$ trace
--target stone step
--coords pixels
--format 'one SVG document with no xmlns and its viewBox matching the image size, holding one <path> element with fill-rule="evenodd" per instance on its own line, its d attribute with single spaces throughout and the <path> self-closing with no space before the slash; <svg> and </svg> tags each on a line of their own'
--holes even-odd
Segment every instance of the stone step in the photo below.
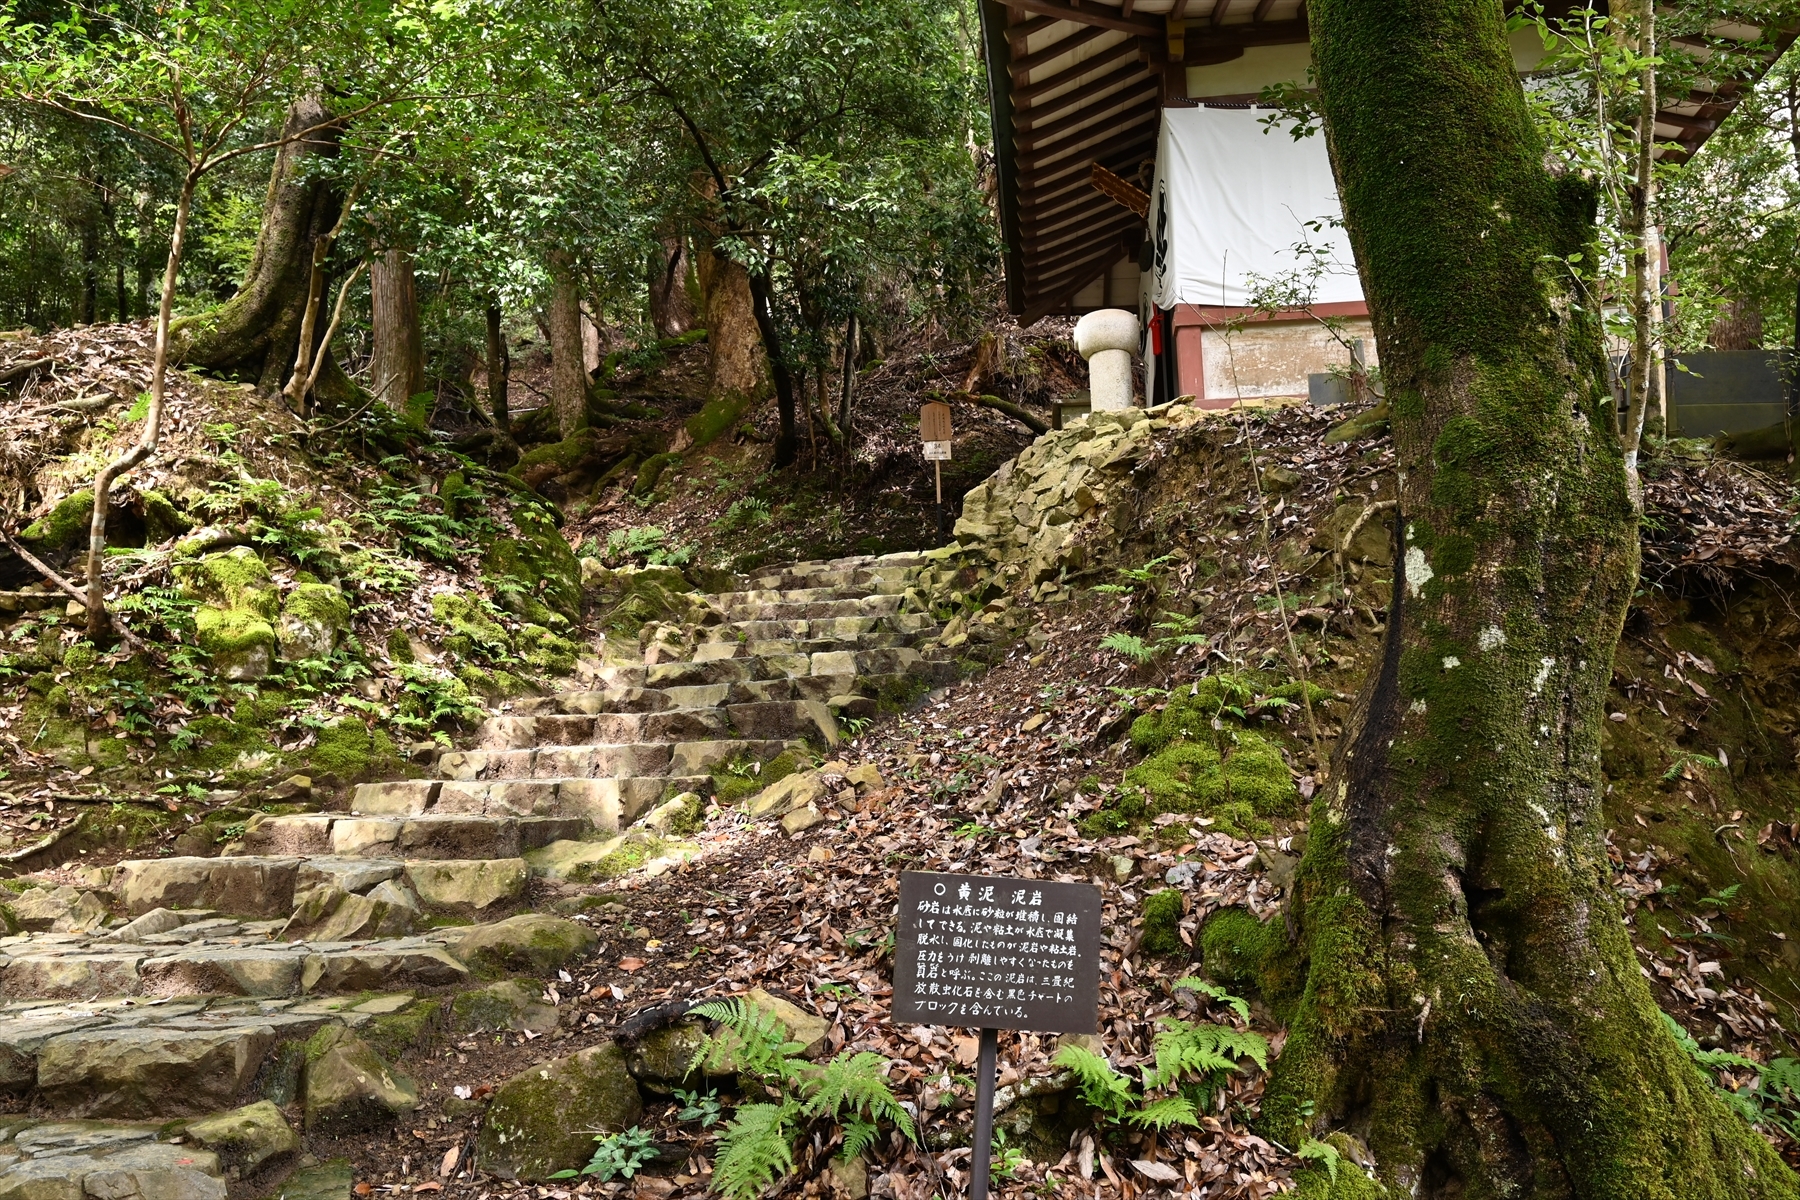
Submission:
<svg viewBox="0 0 1800 1200">
<path fill-rule="evenodd" d="M 356 815 L 417 816 L 429 813 L 466 813 L 493 816 L 575 817 L 585 820 L 596 833 L 616 834 L 670 795 L 688 791 L 706 791 L 711 787 L 710 776 L 701 774 L 689 776 L 640 776 L 482 781 L 412 780 L 359 786 L 351 804 Z"/>
<path fill-rule="evenodd" d="M 714 706 L 669 709 L 657 712 L 584 715 L 555 714 L 530 716 L 508 715 L 485 720 L 475 733 L 474 748 L 484 750 L 508 750 L 550 745 L 627 744 L 708 740 L 730 734 L 726 716 Z"/>
<path fill-rule="evenodd" d="M 873 618 L 900 614 L 904 595 L 890 593 L 861 596 L 838 595 L 836 589 L 804 589 L 790 592 L 743 592 L 719 594 L 710 599 L 724 613 L 728 621 L 809 619 L 814 620 Z"/>
<path fill-rule="evenodd" d="M 810 587 L 787 589 L 754 589 L 710 594 L 708 598 L 715 608 L 728 615 L 741 615 L 742 609 L 765 605 L 805 605 L 846 603 L 884 605 L 893 605 L 878 611 L 898 611 L 903 599 L 905 588 L 898 584 L 882 584 L 872 591 L 868 588 Z M 856 615 L 853 611 L 841 614 L 835 611 L 817 615 Z"/>
<path fill-rule="evenodd" d="M 773 641 L 790 642 L 815 642 L 824 640 L 856 643 L 860 646 L 871 646 L 886 635 L 912 636 L 938 627 L 938 621 L 928 613 L 894 613 L 873 615 L 757 618 L 732 621 L 700 630 L 701 644 L 734 641 L 751 644 Z"/>
<path fill-rule="evenodd" d="M 476 750 L 500 751 L 537 748 L 715 740 L 735 734 L 740 737 L 769 738 L 818 735 L 829 745 L 836 745 L 837 726 L 823 700 L 752 700 L 720 707 L 676 709 L 654 714 L 603 714 L 596 716 L 508 716 L 488 719 L 477 732 Z"/>
<path fill-rule="evenodd" d="M 122 928 L 94 935 L 95 946 L 121 950 L 136 945 L 181 945 L 216 936 L 266 936 L 272 930 L 288 937 L 288 918 L 309 895 L 325 889 L 343 897 L 371 897 L 399 911 L 390 919 L 380 911 L 342 912 L 326 923 L 323 912 L 304 933 L 311 935 L 333 928 L 350 937 L 377 923 L 409 926 L 429 912 L 482 920 L 503 916 L 524 901 L 525 879 L 521 857 L 466 859 L 396 859 L 331 855 L 307 858 L 234 856 L 129 860 L 115 866 L 111 889 L 135 920 Z M 552 822 L 542 836 L 586 828 L 586 823 Z M 358 901 L 360 910 L 374 907 Z"/>
<path fill-rule="evenodd" d="M 225 849 L 230 856 L 330 856 L 415 859 L 485 859 L 516 858 L 523 852 L 556 840 L 581 837 L 592 831 L 585 818 L 561 816 L 489 816 L 476 813 L 430 813 L 410 817 L 328 814 L 300 814 L 261 817 L 251 822 L 242 838 Z"/>
<path fill-rule="evenodd" d="M 0 996 L 17 1000 L 82 1000 L 97 996 L 174 998 L 207 995 L 284 997 L 354 993 L 370 989 L 449 986 L 468 981 L 469 969 L 445 948 L 443 937 L 404 937 L 355 942 L 272 941 L 267 928 L 226 921 L 213 923 L 216 932 L 230 926 L 256 932 L 205 938 L 186 945 L 109 944 L 101 939 L 74 939 L 62 945 L 36 937 L 30 945 L 12 945 L 18 939 L 0 939 Z M 450 930 L 450 937 L 461 937 L 463 930 Z"/>
<path fill-rule="evenodd" d="M 440 758 L 440 772 L 455 781 L 604 779 L 628 776 L 690 776 L 708 774 L 712 766 L 742 756 L 766 761 L 788 748 L 804 749 L 803 744 L 782 740 L 721 739 L 678 743 L 552 747 L 498 751 L 453 752 Z"/>
</svg>

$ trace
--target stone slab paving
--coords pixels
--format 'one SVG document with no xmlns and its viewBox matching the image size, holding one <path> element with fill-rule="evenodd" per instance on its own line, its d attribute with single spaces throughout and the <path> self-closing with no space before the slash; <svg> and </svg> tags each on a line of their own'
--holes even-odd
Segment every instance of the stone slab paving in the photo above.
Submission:
<svg viewBox="0 0 1800 1200">
<path fill-rule="evenodd" d="M 445 996 L 489 993 L 531 1009 L 539 976 L 591 949 L 595 937 L 582 925 L 527 910 L 532 878 L 565 883 L 605 877 L 616 854 L 639 871 L 667 870 L 683 851 L 661 838 L 677 795 L 710 790 L 712 769 L 739 759 L 768 760 L 790 749 L 837 746 L 839 717 L 872 714 L 877 696 L 945 681 L 954 668 L 916 648 L 938 626 L 910 587 L 920 559 L 908 555 L 799 564 L 740 580 L 702 605 L 707 623 L 682 631 L 688 650 L 672 656 L 666 629 L 650 641 L 643 665 L 607 666 L 485 722 L 466 748 L 440 756 L 437 777 L 362 785 L 347 812 L 257 816 L 219 857 L 124 861 L 81 888 L 31 888 L 7 904 L 13 936 L 0 937 L 0 1093 L 23 1099 L 37 1116 L 0 1120 L 0 1200 L 223 1200 L 229 1181 L 298 1150 L 290 1117 L 312 1130 L 402 1114 L 418 1101 L 413 1083 L 374 1048 L 401 1053 L 430 1022 L 456 1010 Z M 338 1200 L 351 1185 L 347 1164 L 329 1163 L 294 1174 L 283 1191 Z M 528 985 L 479 984 L 526 971 Z"/>
</svg>

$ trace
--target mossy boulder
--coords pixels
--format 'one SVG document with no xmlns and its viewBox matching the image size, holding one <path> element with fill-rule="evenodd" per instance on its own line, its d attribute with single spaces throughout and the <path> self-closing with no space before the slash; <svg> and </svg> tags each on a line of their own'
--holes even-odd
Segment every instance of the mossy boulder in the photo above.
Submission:
<svg viewBox="0 0 1800 1200">
<path fill-rule="evenodd" d="M 525 624 L 519 631 L 517 642 L 519 656 L 528 664 L 545 674 L 566 675 L 573 671 L 579 651 L 578 644 L 538 624 Z"/>
<path fill-rule="evenodd" d="M 385 731 L 369 729 L 356 721 L 343 720 L 317 731 L 316 742 L 308 760 L 315 774 L 332 776 L 344 784 L 400 771 L 402 767 L 395 744 Z"/>
<path fill-rule="evenodd" d="M 350 1133 L 378 1127 L 414 1110 L 420 1101 L 415 1083 L 386 1062 L 371 1046 L 342 1026 L 332 1025 L 323 1029 L 307 1042 L 304 1072 L 304 1099 L 305 1127 L 309 1132 Z"/>
<path fill-rule="evenodd" d="M 589 568 L 585 575 L 588 585 L 600 593 L 599 603 L 604 607 L 603 625 L 611 632 L 635 636 L 646 624 L 655 621 L 685 622 L 694 615 L 697 602 L 689 582 L 678 569 L 667 565 L 611 570 Z"/>
<path fill-rule="evenodd" d="M 164 494 L 154 489 L 147 489 L 138 494 L 138 504 L 144 523 L 146 545 L 157 545 L 187 533 L 194 527 L 194 522 L 184 513 Z"/>
<path fill-rule="evenodd" d="M 462 658 L 478 655 L 491 659 L 504 658 L 512 653 L 512 640 L 505 628 L 495 620 L 479 597 L 463 593 L 440 593 L 431 598 L 433 618 L 452 631 L 443 641 L 444 649 Z"/>
<path fill-rule="evenodd" d="M 456 995 L 452 1002 L 452 1027 L 459 1032 L 509 1031 L 542 1034 L 554 1032 L 559 1023 L 559 1012 L 556 1006 L 542 999 L 536 990 L 517 981 L 507 980 Z"/>
<path fill-rule="evenodd" d="M 19 536 L 23 540 L 45 550 L 59 550 L 71 548 L 82 543 L 88 535 L 94 502 L 93 489 L 82 489 L 62 499 L 50 511 L 28 525 Z"/>
<path fill-rule="evenodd" d="M 337 646 L 341 635 L 350 628 L 350 606 L 344 594 L 334 585 L 309 580 L 300 582 L 284 599 L 276 631 L 282 657 L 287 660 L 326 659 Z"/>
<path fill-rule="evenodd" d="M 607 1042 L 530 1068 L 502 1083 L 489 1107 L 477 1141 L 477 1155 L 484 1171 L 503 1178 L 542 1181 L 563 1170 L 579 1170 L 591 1157 L 596 1133 L 617 1133 L 636 1125 L 643 1116 L 643 1102 L 619 1046 Z"/>
<path fill-rule="evenodd" d="M 1239 836 L 1268 832 L 1267 817 L 1292 815 L 1297 809 L 1299 793 L 1278 747 L 1254 731 L 1221 731 L 1226 751 L 1223 755 L 1211 740 L 1176 740 L 1126 772 L 1125 782 L 1145 794 L 1147 813 L 1181 812 L 1213 816 L 1221 830 Z"/>
<path fill-rule="evenodd" d="M 428 998 L 409 1001 L 392 1011 L 376 1013 L 360 1033 L 369 1046 L 387 1061 L 397 1061 L 406 1054 L 428 1044 L 442 1025 L 445 1007 L 442 1001 Z"/>
<path fill-rule="evenodd" d="M 294 1153 L 301 1147 L 300 1139 L 277 1106 L 267 1099 L 246 1106 L 189 1122 L 181 1132 L 186 1139 L 219 1155 L 221 1165 L 244 1175 L 252 1173 L 268 1162 Z"/>
<path fill-rule="evenodd" d="M 280 598 L 266 565 L 252 549 L 241 546 L 177 564 L 174 572 L 184 595 L 201 602 L 194 614 L 197 644 L 211 656 L 214 669 L 225 678 L 236 681 L 254 681 L 268 675 L 278 638 L 273 623 L 280 612 Z"/>
<path fill-rule="evenodd" d="M 621 877 L 659 855 L 665 847 L 658 838 L 634 831 L 604 840 L 593 842 L 563 839 L 526 852 L 524 858 L 534 876 L 566 883 L 599 882 Z"/>
<path fill-rule="evenodd" d="M 1143 922 L 1140 946 L 1145 953 L 1160 957 L 1186 957 L 1188 948 L 1180 936 L 1180 923 L 1184 910 L 1182 892 L 1171 888 L 1158 891 L 1145 898 L 1143 909 Z"/>
<path fill-rule="evenodd" d="M 1214 981 L 1222 984 L 1249 987 L 1258 986 L 1260 974 L 1278 939 L 1268 926 L 1242 908 L 1226 908 L 1215 912 L 1201 928 L 1200 941 L 1205 973 Z"/>
<path fill-rule="evenodd" d="M 519 509 L 514 516 L 521 536 L 494 540 L 482 558 L 483 572 L 495 582 L 502 606 L 511 608 L 505 594 L 510 592 L 542 603 L 565 621 L 574 622 L 580 619 L 582 602 L 581 569 L 575 555 L 551 521 L 533 509 Z"/>
<path fill-rule="evenodd" d="M 476 926 L 450 948 L 455 957 L 477 971 L 491 977 L 517 971 L 550 972 L 591 951 L 596 941 L 595 934 L 584 926 L 565 919 L 540 913 L 526 913 L 498 922 Z"/>
<path fill-rule="evenodd" d="M 691 1087 L 697 1080 L 696 1062 L 707 1041 L 705 1030 L 698 1022 L 681 1021 L 648 1033 L 631 1045 L 628 1057 L 628 1068 L 635 1079 L 654 1092 L 667 1095 L 673 1087 Z"/>
</svg>

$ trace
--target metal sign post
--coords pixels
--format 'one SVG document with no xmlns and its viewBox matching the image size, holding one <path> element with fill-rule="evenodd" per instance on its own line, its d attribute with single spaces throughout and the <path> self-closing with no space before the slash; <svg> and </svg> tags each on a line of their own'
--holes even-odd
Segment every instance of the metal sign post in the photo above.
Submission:
<svg viewBox="0 0 1800 1200">
<path fill-rule="evenodd" d="M 952 446 L 953 438 L 950 406 L 941 402 L 929 402 L 922 406 L 920 414 L 920 427 L 925 459 L 934 463 L 936 499 L 935 504 L 937 534 L 944 536 L 946 523 L 942 492 L 941 462 L 952 460 Z"/>
<path fill-rule="evenodd" d="M 979 1029 L 980 1039 L 969 1196 L 974 1200 L 987 1200 L 990 1171 L 998 1029 L 1092 1033 L 1096 1030 L 1099 968 L 1101 896 L 1093 885 L 927 872 L 902 872 L 896 940 L 892 1020 L 930 1024 L 953 1024 Z"/>
</svg>

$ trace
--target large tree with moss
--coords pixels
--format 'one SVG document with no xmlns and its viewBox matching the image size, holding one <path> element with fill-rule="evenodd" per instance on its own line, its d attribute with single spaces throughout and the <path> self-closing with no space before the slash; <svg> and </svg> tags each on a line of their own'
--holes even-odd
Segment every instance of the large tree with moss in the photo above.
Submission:
<svg viewBox="0 0 1800 1200">
<path fill-rule="evenodd" d="M 1284 1140 L 1342 1131 L 1365 1140 L 1390 1194 L 1430 1197 L 1743 1197 L 1800 1195 L 1796 1180 L 1759 1135 L 1723 1105 L 1671 1036 L 1639 970 L 1613 889 L 1604 839 L 1600 735 L 1614 649 L 1638 575 L 1637 525 L 1605 371 L 1598 315 L 1586 308 L 1568 264 L 1593 243 L 1594 193 L 1582 178 L 1549 170 L 1507 48 L 1501 0 L 1314 0 L 1309 9 L 1322 108 L 1348 226 L 1379 338 L 1398 460 L 1395 576 L 1382 655 L 1357 702 L 1322 790 L 1288 914 L 1263 934 L 1262 980 L 1292 1029 L 1263 1106 L 1267 1130 Z M 1351 1191 L 1354 1172 L 1315 1177 L 1307 1186 Z M 1222 950 L 1229 921 L 1206 939 Z"/>
</svg>

